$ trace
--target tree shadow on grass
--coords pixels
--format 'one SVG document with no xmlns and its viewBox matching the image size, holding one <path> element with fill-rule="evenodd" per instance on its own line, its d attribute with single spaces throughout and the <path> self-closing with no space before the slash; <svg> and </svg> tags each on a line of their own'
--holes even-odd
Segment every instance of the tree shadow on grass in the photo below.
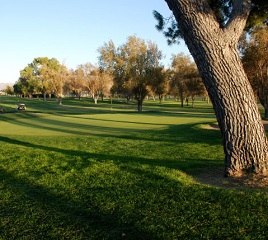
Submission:
<svg viewBox="0 0 268 240">
<path fill-rule="evenodd" d="M 35 132 L 38 129 L 45 130 L 60 134 L 99 136 L 108 137 L 115 137 L 131 139 L 135 139 L 152 141 L 163 141 L 163 137 L 165 142 L 172 141 L 195 142 L 206 143 L 211 138 L 220 139 L 220 135 L 214 132 L 210 132 L 197 127 L 198 123 L 184 124 L 178 124 L 144 123 L 126 120 L 112 120 L 103 118 L 101 119 L 92 117 L 92 116 L 82 119 L 87 120 L 99 121 L 96 125 L 85 122 L 81 123 L 69 122 L 62 120 L 45 117 L 41 117 L 37 115 L 27 114 L 23 114 L 21 118 L 6 118 L 5 121 L 19 126 L 33 128 Z M 208 122 L 202 122 L 205 124 L 209 124 L 212 122 L 208 120 Z M 208 143 L 214 145 L 214 139 Z M 145 136 L 145 134 L 151 135 L 147 138 Z M 151 125 L 155 125 L 154 129 L 152 129 Z M 30 117 L 30 121 L 26 120 Z"/>
<path fill-rule="evenodd" d="M 192 174 L 192 169 L 207 169 L 208 166 L 214 166 L 218 167 L 221 163 L 220 159 L 210 160 L 212 159 L 207 160 L 203 158 L 196 158 L 193 153 L 189 156 L 183 156 L 183 159 L 178 159 L 175 154 L 173 158 L 160 159 L 136 157 L 130 150 L 129 155 L 123 154 L 121 156 L 110 153 L 101 153 L 68 149 L 61 148 L 23 141 L 6 136 L 0 136 L 0 141 L 7 143 L 30 148 L 43 150 L 51 152 L 55 152 L 71 156 L 78 156 L 85 160 L 91 158 L 101 161 L 111 160 L 116 162 L 129 163 L 145 164 L 153 166 L 161 166 L 180 170 L 188 174 Z M 112 141 L 114 138 L 139 141 L 145 141 L 153 145 L 156 143 L 161 145 L 163 142 L 168 148 L 169 144 L 180 146 L 183 143 L 182 151 L 191 151 L 191 149 L 187 149 L 187 144 L 203 144 L 208 148 L 215 145 L 216 146 L 220 144 L 220 139 L 216 140 L 220 133 L 211 130 L 211 131 L 199 128 L 197 124 L 184 124 L 182 125 L 170 125 L 167 130 L 154 130 L 156 136 L 155 138 L 152 131 L 145 130 L 135 134 L 114 136 L 109 134 L 90 134 L 93 136 L 108 138 L 107 143 Z M 70 165 L 76 166 L 74 164 L 70 160 Z M 89 164 L 86 160 L 84 164 Z M 83 167 L 82 163 L 81 167 Z"/>
<path fill-rule="evenodd" d="M 127 156 L 125 155 L 115 155 L 112 153 L 95 153 L 83 151 L 66 149 L 36 144 L 1 136 L 0 141 L 29 148 L 45 150 L 51 152 L 55 152 L 70 156 L 68 162 L 68 166 L 63 167 L 67 170 L 72 168 L 76 168 L 79 171 L 91 165 L 91 161 L 88 159 L 93 159 L 100 162 L 111 161 L 120 164 L 132 164 L 147 165 L 153 167 L 164 167 L 181 171 L 195 178 L 200 183 L 213 186 L 227 188 L 266 188 L 268 185 L 268 178 L 263 178 L 257 179 L 253 176 L 248 179 L 243 176 L 241 177 L 234 177 L 224 178 L 224 165 L 223 160 L 219 159 L 211 160 L 207 160 L 203 158 L 185 157 L 179 161 L 174 155 L 174 159 L 158 159 L 137 157 L 132 155 Z M 212 130 L 207 131 L 207 130 L 198 129 L 193 132 L 199 132 L 199 137 L 202 137 L 202 133 L 206 135 L 206 141 L 201 141 L 212 145 L 216 143 L 214 139 L 216 133 Z M 186 136 L 188 141 L 192 137 L 192 141 L 198 143 L 200 142 L 200 138 L 196 138 L 194 133 L 192 136 Z M 77 164 L 77 160 L 73 159 L 74 155 L 76 157 L 81 157 L 82 161 Z M 135 137 L 121 136 L 117 138 L 138 139 Z M 171 128 L 170 131 L 174 132 Z M 37 175 L 37 172 L 33 173 Z"/>
<path fill-rule="evenodd" d="M 122 239 L 127 233 L 127 239 L 151 239 L 149 238 L 157 239 L 153 232 L 148 232 L 138 229 L 131 220 L 131 214 L 127 223 L 123 223 L 121 219 L 120 212 L 116 211 L 106 213 L 101 210 L 93 199 L 88 198 L 87 203 L 83 204 L 78 200 L 73 199 L 65 193 L 56 193 L 47 188 L 28 181 L 24 178 L 19 178 L 0 167 L 0 174 L 3 184 L 1 191 L 11 191 L 18 196 L 15 202 L 1 206 L 0 216 L 5 217 L 5 223 L 0 224 L 1 230 L 0 235 L 6 239 L 67 239 L 71 238 L 74 239 Z M 12 225 L 19 225 L 20 232 L 14 231 Z M 17 222 L 16 217 L 17 219 L 24 219 L 24 222 Z M 67 232 L 66 238 L 64 237 Z"/>
<path fill-rule="evenodd" d="M 0 235 L 3 239 L 142 239 L 185 239 L 197 239 L 204 233 L 210 239 L 222 236 L 219 229 L 228 228 L 237 223 L 234 219 L 230 219 L 223 214 L 234 208 L 228 204 L 232 197 L 239 197 L 239 192 L 228 192 L 221 189 L 207 187 L 196 184 L 186 185 L 180 179 L 172 178 L 158 173 L 149 168 L 142 169 L 134 165 L 128 165 L 120 168 L 123 171 L 139 178 L 135 183 L 118 186 L 110 184 L 99 187 L 87 187 L 75 189 L 79 193 L 74 195 L 68 189 L 58 188 L 59 189 L 45 187 L 32 180 L 17 175 L 0 167 L 1 190 L 6 192 L 15 197 L 13 202 L 9 196 L 7 203 L 1 206 L 0 213 L 2 221 L 0 225 L 1 230 Z M 254 228 L 258 229 L 259 235 L 265 228 L 265 221 L 261 226 L 256 222 Z M 256 208 L 256 201 L 253 206 L 244 206 L 243 211 L 250 212 Z M 108 204 L 114 205 L 114 209 L 106 210 L 101 207 Z M 231 234 L 234 238 L 239 239 L 239 231 L 234 230 Z M 214 208 L 212 216 L 208 215 L 207 208 Z M 243 194 L 242 199 L 246 200 L 247 196 Z M 200 226 L 197 231 L 196 225 Z"/>
<path fill-rule="evenodd" d="M 142 180 L 142 182 L 137 180 L 137 184 L 128 186 L 105 186 L 101 188 L 93 188 L 77 189 L 81 196 L 85 195 L 83 199 L 75 198 L 69 190 L 49 188 L 41 185 L 36 181 L 20 177 L 13 172 L 0 168 L 0 176 L 3 183 L 2 191 L 9 191 L 18 197 L 13 201 L 2 206 L 0 212 L 5 218 L 5 222 L 1 226 L 4 239 L 18 239 L 22 238 L 35 239 L 71 238 L 78 239 L 164 239 L 160 237 L 161 231 L 170 234 L 180 234 L 179 230 L 174 230 L 172 226 L 180 228 L 177 219 L 181 221 L 183 231 L 183 224 L 191 229 L 196 227 L 193 222 L 189 224 L 180 219 L 180 214 L 184 214 L 184 219 L 201 217 L 198 224 L 202 222 L 212 222 L 201 218 L 206 215 L 206 210 L 208 199 L 222 206 L 222 210 L 226 208 L 225 202 L 219 200 L 228 197 L 228 193 L 221 189 L 211 188 L 195 184 L 186 186 L 178 179 L 172 179 L 164 175 L 157 174 L 149 169 L 163 167 L 178 170 L 190 175 L 194 172 L 195 168 L 201 170 L 219 167 L 219 160 L 209 160 L 189 158 L 182 161 L 174 159 L 150 159 L 132 156 L 127 157 L 116 154 L 102 153 L 89 153 L 85 151 L 73 150 L 40 145 L 35 143 L 26 142 L 8 137 L 0 137 L 0 141 L 29 148 L 38 148 L 43 150 L 56 152 L 71 156 L 79 156 L 83 158 L 84 162 L 78 166 L 72 158 L 68 164 L 80 172 L 90 164 L 89 158 L 93 158 L 98 162 L 112 161 L 123 171 Z M 215 131 L 210 132 L 197 128 L 193 125 L 188 125 L 193 131 L 193 135 L 185 137 L 181 136 L 180 141 L 200 143 L 215 144 Z M 174 210 L 169 212 L 161 211 L 161 201 L 157 201 L 159 197 L 172 198 Z M 116 202 L 115 209 L 105 212 L 100 206 L 109 202 Z M 156 197 L 153 204 L 158 205 L 156 215 L 152 214 L 155 210 L 152 205 L 146 206 L 152 197 L 154 193 Z M 177 135 L 179 129 L 171 127 L 167 133 L 167 138 Z M 129 200 L 134 202 L 133 208 L 129 210 L 124 206 Z M 20 224 L 18 233 L 11 225 Z M 167 221 L 163 223 L 161 214 L 166 214 Z M 206 227 L 212 231 L 218 227 L 207 225 Z M 142 227 L 143 222 L 157 227 L 150 229 L 151 225 Z M 192 212 L 181 212 L 190 207 Z M 206 136 L 205 140 L 200 141 L 201 136 Z M 139 168 L 143 165 L 149 166 L 149 168 Z M 173 188 L 166 188 L 166 186 L 173 186 Z M 147 200 L 140 200 L 143 196 Z M 179 208 L 182 204 L 186 208 Z M 134 195 L 129 195 L 132 190 Z M 217 214 L 221 215 L 220 209 Z"/>
</svg>

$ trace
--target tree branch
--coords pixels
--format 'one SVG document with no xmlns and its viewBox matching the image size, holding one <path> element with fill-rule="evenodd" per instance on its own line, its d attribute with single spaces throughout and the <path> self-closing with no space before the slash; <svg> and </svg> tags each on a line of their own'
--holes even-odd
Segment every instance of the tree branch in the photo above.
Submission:
<svg viewBox="0 0 268 240">
<path fill-rule="evenodd" d="M 252 1 L 250 0 L 234 0 L 233 9 L 231 13 L 230 18 L 225 26 L 223 30 L 227 34 L 225 35 L 229 35 L 235 40 L 233 41 L 237 41 L 241 35 L 244 29 L 250 12 L 252 8 Z"/>
</svg>

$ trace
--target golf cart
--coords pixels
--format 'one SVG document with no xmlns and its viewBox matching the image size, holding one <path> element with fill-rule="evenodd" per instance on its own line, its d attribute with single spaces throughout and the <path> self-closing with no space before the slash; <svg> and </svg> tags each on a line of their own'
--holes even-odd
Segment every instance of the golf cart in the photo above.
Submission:
<svg viewBox="0 0 268 240">
<path fill-rule="evenodd" d="M 26 110 L 26 105 L 24 104 L 19 104 L 17 107 L 18 110 Z"/>
</svg>

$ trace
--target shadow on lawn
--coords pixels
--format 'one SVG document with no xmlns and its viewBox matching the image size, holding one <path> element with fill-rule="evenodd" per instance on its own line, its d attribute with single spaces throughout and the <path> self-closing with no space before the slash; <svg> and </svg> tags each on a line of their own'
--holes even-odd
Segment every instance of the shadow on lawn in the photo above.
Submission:
<svg viewBox="0 0 268 240">
<path fill-rule="evenodd" d="M 105 126 L 92 126 L 84 124 L 68 123 L 62 121 L 50 119 L 41 119 L 38 121 L 49 123 L 50 127 L 41 126 L 42 128 L 65 133 L 72 133 L 76 135 L 84 135 L 101 137 L 106 138 L 114 138 L 130 140 L 138 140 L 147 141 L 152 143 L 156 142 L 166 144 L 170 143 L 174 144 L 178 143 L 179 144 L 202 144 L 212 146 L 217 145 L 221 145 L 221 141 L 220 132 L 201 128 L 199 123 L 183 124 L 176 125 L 174 124 L 159 124 L 165 129 L 158 129 L 154 130 L 148 129 L 141 129 L 135 128 L 135 124 L 132 128 L 109 127 L 109 123 Z M 40 149 L 57 152 L 64 154 L 78 156 L 84 156 L 89 153 L 73 150 L 63 149 L 22 141 L 6 136 L 0 136 L 0 141 L 32 148 Z M 24 122 L 22 124 L 17 118 L 14 123 L 18 124 L 27 125 L 25 126 L 40 128 L 40 124 L 36 123 L 36 124 Z M 111 122 L 119 122 L 116 120 L 104 120 Z M 132 160 L 140 162 L 140 158 L 136 159 L 136 160 L 131 157 Z M 61 128 L 62 124 L 70 128 Z M 115 156 L 113 160 L 120 158 L 120 156 Z M 106 159 L 106 157 L 99 154 L 102 157 L 96 157 Z M 156 160 L 157 164 L 162 161 Z M 93 131 L 84 132 L 89 129 Z M 139 125 L 140 123 L 132 122 Z M 126 157 L 123 155 L 122 160 Z M 108 156 L 112 158 L 112 155 Z M 153 163 L 153 160 L 149 161 Z M 210 124 L 211 122 L 206 123 Z"/>
<path fill-rule="evenodd" d="M 200 128 L 197 123 L 185 124 L 174 124 L 150 123 L 152 122 L 144 123 L 136 121 L 129 121 L 129 114 L 126 115 L 126 120 L 111 120 L 103 118 L 95 118 L 90 115 L 86 118 L 73 116 L 72 117 L 86 120 L 90 120 L 89 122 L 78 123 L 49 118 L 49 116 L 45 117 L 41 117 L 36 114 L 25 113 L 18 117 L 5 117 L 5 121 L 13 124 L 17 126 L 29 127 L 35 129 L 41 129 L 59 133 L 75 135 L 87 135 L 107 137 L 113 137 L 142 140 L 155 141 L 164 141 L 168 142 L 181 141 L 185 143 L 192 142 L 208 143 L 214 145 L 217 138 L 220 139 L 220 134 Z M 157 117 L 162 115 L 150 113 L 146 113 L 146 115 L 152 115 Z M 95 121 L 98 124 L 90 125 L 91 120 Z M 203 122 L 203 124 L 211 124 L 211 120 L 207 122 Z M 156 130 L 152 130 L 151 125 L 155 125 Z M 148 126 L 148 129 L 144 128 L 140 128 L 140 126 Z M 160 139 L 159 137 L 153 137 L 155 132 L 156 136 L 162 135 Z M 147 139 L 146 134 L 150 135 Z M 173 114 L 170 115 L 178 117 Z M 162 130 L 157 129 L 158 127 Z"/>
<path fill-rule="evenodd" d="M 93 158 L 99 161 L 112 161 L 120 166 L 120 170 L 139 177 L 144 182 L 138 182 L 137 186 L 131 185 L 122 190 L 117 186 L 113 187 L 109 186 L 102 188 L 85 188 L 77 189 L 81 192 L 77 196 L 83 196 L 82 200 L 73 196 L 69 190 L 59 187 L 59 189 L 49 188 L 39 185 L 37 181 L 17 176 L 15 172 L 9 172 L 0 167 L 0 174 L 3 184 L 1 190 L 16 193 L 17 200 L 1 207 L 0 213 L 5 217 L 9 217 L 1 227 L 6 239 L 18 239 L 22 238 L 35 239 L 71 238 L 77 239 L 162 239 L 158 234 L 162 231 L 173 234 L 176 239 L 180 226 L 176 220 L 181 218 L 179 214 L 184 214 L 184 219 L 200 217 L 200 223 L 213 221 L 206 218 L 206 209 L 209 201 L 213 202 L 209 206 L 215 203 L 222 206 L 217 214 L 221 215 L 222 209 L 228 207 L 220 200 L 227 198 L 230 193 L 220 189 L 216 189 L 203 186 L 193 185 L 180 189 L 183 183 L 178 180 L 159 175 L 147 169 L 136 168 L 137 165 L 148 165 L 152 167 L 161 166 L 182 171 L 191 175 L 190 169 L 196 168 L 203 169 L 219 166 L 219 161 L 207 160 L 208 166 L 204 166 L 204 159 L 184 159 L 184 161 L 147 159 L 133 156 L 128 157 L 101 153 L 89 153 L 85 151 L 63 149 L 23 141 L 6 137 L 0 137 L 0 141 L 11 144 L 32 148 L 56 152 L 72 156 L 80 156 L 84 159 L 83 164 L 77 165 L 74 160 L 70 160 L 68 164 L 80 171 L 89 166 L 90 162 L 89 158 Z M 199 143 L 215 143 L 215 131 L 196 128 L 196 125 L 187 125 L 193 132 L 191 136 L 178 138 L 182 141 L 187 139 Z M 160 195 L 172 199 L 169 213 L 161 210 L 161 201 L 154 200 L 159 207 L 155 215 L 151 205 L 145 206 L 155 192 Z M 101 201 L 116 202 L 115 210 L 103 211 L 100 207 L 107 202 Z M 126 197 L 137 204 L 130 210 L 124 206 Z M 182 130 L 172 126 L 167 134 L 168 138 L 170 133 L 177 135 L 177 131 Z M 19 232 L 14 231 L 12 225 L 20 224 Z M 147 226 L 142 227 L 142 222 L 156 227 L 152 230 Z M 161 214 L 166 214 L 167 221 L 163 223 Z M 17 216 L 24 220 L 19 223 L 15 221 Z M 191 222 L 189 228 L 195 228 L 195 222 Z M 211 225 L 205 225 L 206 229 L 214 229 Z M 99 200 L 97 194 L 103 194 Z M 178 229 L 172 229 L 172 225 L 178 227 Z M 136 194 L 130 195 L 131 190 Z M 179 208 L 182 204 L 186 208 Z M 192 207 L 191 212 L 186 209 Z M 205 140 L 201 138 L 207 136 Z M 141 199 L 145 196 L 146 200 Z"/>
<path fill-rule="evenodd" d="M 76 156 L 80 157 L 85 160 L 82 165 L 80 163 L 80 170 L 85 167 L 87 167 L 89 163 L 86 159 L 94 159 L 98 161 L 112 161 L 120 163 L 129 163 L 144 164 L 148 165 L 155 166 L 165 167 L 182 171 L 188 174 L 192 174 L 192 169 L 205 169 L 209 166 L 218 166 L 221 164 L 218 159 L 212 160 L 207 160 L 208 166 L 204 166 L 204 159 L 195 159 L 186 157 L 182 160 L 177 160 L 175 155 L 174 159 L 151 159 L 133 156 L 128 156 L 124 155 L 120 156 L 112 153 L 107 154 L 101 153 L 95 153 L 83 151 L 66 149 L 36 144 L 15 139 L 8 137 L 0 136 L 0 141 L 7 143 L 26 147 L 28 148 L 39 149 L 51 152 L 55 152 L 71 156 Z M 141 137 L 133 136 L 117 136 L 116 138 L 128 139 L 135 140 L 144 140 L 148 141 L 157 142 L 153 139 L 149 139 Z M 216 144 L 214 137 L 206 134 L 206 138 L 207 143 Z M 197 138 L 193 135 L 187 137 L 189 143 L 190 138 L 192 142 L 199 143 L 201 138 Z M 69 166 L 76 166 L 75 160 L 69 160 Z M 185 141 L 183 142 L 183 139 L 179 138 L 180 143 L 188 143 Z M 174 143 L 174 139 L 169 139 L 169 141 Z M 215 132 L 210 131 L 214 136 Z M 172 132 L 175 130 L 171 129 L 169 130 Z M 205 143 L 202 140 L 201 143 Z M 166 141 L 166 139 L 164 140 L 161 141 Z"/>
<path fill-rule="evenodd" d="M 141 165 L 145 164 L 154 167 L 162 166 L 186 172 L 193 167 L 202 167 L 203 161 L 190 159 L 181 162 L 173 160 L 166 161 L 156 160 L 137 157 L 132 156 L 128 158 L 122 156 L 94 153 L 88 153 L 84 151 L 72 150 L 58 148 L 40 145 L 6 137 L 0 137 L 0 141 L 29 148 L 37 148 L 48 151 L 53 151 L 72 156 L 81 156 L 85 160 L 82 165 L 76 165 L 75 160 L 71 160 L 68 164 L 72 167 L 76 167 L 80 172 L 91 163 L 85 158 L 93 158 L 99 161 L 113 160 L 114 163 L 119 165 L 121 170 L 143 179 L 143 182 L 134 187 L 138 188 L 141 192 L 134 195 L 129 195 L 129 191 L 133 191 L 131 186 L 126 186 L 126 189 L 120 190 L 121 194 L 118 197 L 113 191 L 118 191 L 118 185 L 114 189 L 107 187 L 103 189 L 80 189 L 80 194 L 85 196 L 83 200 L 77 198 L 73 198 L 70 192 L 59 187 L 59 189 L 49 188 L 39 185 L 37 181 L 17 176 L 15 172 L 9 172 L 0 167 L 0 176 L 4 183 L 2 190 L 9 191 L 16 193 L 16 202 L 7 204 L 1 208 L 0 212 L 4 217 L 9 216 L 8 224 L 3 224 L 1 231 L 5 234 L 3 238 L 10 239 L 18 239 L 22 238 L 41 239 L 53 238 L 63 236 L 68 232 L 67 238 L 80 239 L 161 239 L 155 229 L 174 233 L 169 228 L 180 215 L 171 216 L 168 221 L 161 226 L 161 216 L 156 220 L 153 218 L 148 220 L 148 224 L 159 225 L 153 230 L 149 230 L 147 225 L 145 228 L 141 227 L 140 223 L 150 216 L 150 212 L 155 210 L 149 208 L 138 206 L 138 212 L 134 209 L 128 210 L 128 207 L 123 206 L 126 196 L 137 205 L 145 203 L 138 199 L 144 197 L 149 200 L 156 190 L 160 196 L 170 195 L 176 199 L 173 195 L 173 190 L 166 189 L 166 184 L 174 186 L 176 194 L 179 194 L 178 188 L 183 184 L 178 180 L 168 178 L 145 169 L 136 168 L 135 165 Z M 117 206 L 115 210 L 106 212 L 99 208 L 102 205 L 107 203 L 101 203 L 101 199 L 96 202 L 97 193 L 104 194 L 104 201 L 113 201 L 117 202 Z M 21 216 L 24 220 L 20 223 L 19 232 L 12 230 L 12 225 L 17 225 L 16 218 Z M 154 181 L 165 182 L 164 188 L 153 184 Z M 219 163 L 216 161 L 209 161 L 210 166 Z M 187 189 L 187 195 L 190 195 L 194 189 Z M 180 204 L 180 198 L 172 203 Z M 213 191 L 211 189 L 203 188 L 209 192 Z M 113 200 L 116 195 L 119 199 Z M 159 204 L 156 200 L 155 204 Z"/>
<path fill-rule="evenodd" d="M 100 200 L 96 203 L 93 198 L 96 191 L 106 191 L 109 193 L 103 200 L 110 201 L 113 189 L 80 189 L 80 191 L 90 191 L 93 193 L 86 196 L 86 202 L 72 197 L 70 193 L 60 188 L 57 190 L 38 185 L 37 181 L 29 180 L 19 177 L 15 173 L 9 172 L 0 167 L 0 176 L 3 180 L 4 186 L 3 190 L 7 190 L 16 193 L 17 198 L 16 202 L 2 206 L 0 213 L 4 216 L 10 216 L 8 225 L 2 225 L 2 230 L 5 234 L 5 238 L 13 239 L 18 238 L 44 239 L 62 236 L 68 231 L 68 238 L 72 237 L 75 239 L 87 239 L 90 235 L 90 239 L 161 239 L 155 231 L 145 230 L 135 223 L 144 221 L 145 213 L 135 212 L 134 209 L 128 213 L 124 206 L 119 206 L 114 210 L 110 212 L 105 212 L 99 208 L 102 204 Z M 99 161 L 113 160 L 115 164 L 120 165 L 121 170 L 139 176 L 149 182 L 147 186 L 142 183 L 139 187 L 145 196 L 150 198 L 150 192 L 155 192 L 155 187 L 151 183 L 156 180 L 163 181 L 172 185 L 181 186 L 180 182 L 166 178 L 160 175 L 133 167 L 131 164 L 145 164 L 154 167 L 161 166 L 186 172 L 193 167 L 200 167 L 203 163 L 199 160 L 183 161 L 183 162 L 172 160 L 165 161 L 142 158 L 133 156 L 128 157 L 109 154 L 93 153 L 88 153 L 84 151 L 64 149 L 36 144 L 6 137 L 0 137 L 0 141 L 29 148 L 40 149 L 48 151 L 52 151 L 72 156 L 80 156 L 84 159 L 83 164 L 77 165 L 74 160 L 70 160 L 68 164 L 72 167 L 76 167 L 79 172 L 90 165 L 89 158 L 93 158 Z M 11 230 L 11 224 L 16 225 L 16 217 L 23 215 L 27 216 L 23 223 L 20 223 L 20 232 L 15 232 Z M 166 194 L 165 189 L 161 189 L 159 194 Z M 153 220 L 150 224 L 159 224 Z M 136 196 L 131 196 L 131 201 L 136 198 Z M 213 160 L 208 163 L 213 165 Z M 125 195 L 128 195 L 127 188 L 126 190 Z M 218 164 L 216 160 L 214 164 Z"/>
<path fill-rule="evenodd" d="M 2 224 L 0 235 L 10 239 L 19 239 L 23 238 L 36 239 L 58 239 L 62 238 L 65 239 L 64 235 L 68 232 L 67 239 L 71 237 L 74 239 L 94 239 L 122 239 L 127 234 L 127 239 L 157 239 L 152 232 L 141 231 L 137 228 L 135 228 L 134 223 L 130 221 L 125 224 L 120 221 L 120 213 L 116 211 L 112 213 L 105 213 L 99 209 L 95 202 L 90 198 L 85 206 L 80 201 L 71 200 L 69 196 L 57 193 L 53 193 L 50 189 L 40 186 L 21 178 L 17 177 L 0 167 L 0 175 L 4 182 L 5 186 L 9 191 L 16 192 L 20 197 L 17 201 L 26 205 L 16 206 L 17 202 L 11 205 L 2 206 L 0 212 L 4 216 L 16 216 L 24 213 L 28 216 L 23 222 L 19 223 L 21 232 L 13 232 L 11 225 L 17 223 L 10 221 L 7 225 Z"/>
</svg>

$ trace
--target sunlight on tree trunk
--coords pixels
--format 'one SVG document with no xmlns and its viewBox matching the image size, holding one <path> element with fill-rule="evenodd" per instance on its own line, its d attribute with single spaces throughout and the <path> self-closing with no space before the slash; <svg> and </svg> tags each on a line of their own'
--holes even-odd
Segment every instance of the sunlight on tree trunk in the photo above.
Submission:
<svg viewBox="0 0 268 240">
<path fill-rule="evenodd" d="M 244 28 L 250 8 L 250 2 L 239 0 L 235 2 L 233 14 L 225 28 L 221 28 L 207 2 L 198 0 L 166 0 L 181 28 L 184 39 L 197 65 L 213 105 L 220 129 L 222 134 L 225 157 L 225 175 L 237 175 L 244 171 L 266 174 L 268 166 L 268 150 L 266 134 L 262 122 L 258 107 L 254 97 L 253 91 L 245 73 L 238 52 L 238 40 Z"/>
</svg>

